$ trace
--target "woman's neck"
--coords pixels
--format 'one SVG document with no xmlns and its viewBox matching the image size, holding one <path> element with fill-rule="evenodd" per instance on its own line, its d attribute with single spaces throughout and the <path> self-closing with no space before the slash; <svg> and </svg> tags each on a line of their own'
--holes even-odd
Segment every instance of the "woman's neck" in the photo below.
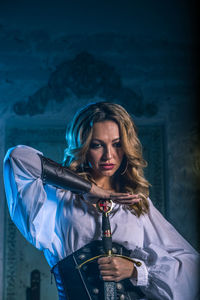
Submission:
<svg viewBox="0 0 200 300">
<path fill-rule="evenodd" d="M 95 181 L 97 185 L 105 190 L 113 190 L 113 186 L 112 182 L 111 177 L 104 177 L 102 178 L 96 178 Z"/>
</svg>

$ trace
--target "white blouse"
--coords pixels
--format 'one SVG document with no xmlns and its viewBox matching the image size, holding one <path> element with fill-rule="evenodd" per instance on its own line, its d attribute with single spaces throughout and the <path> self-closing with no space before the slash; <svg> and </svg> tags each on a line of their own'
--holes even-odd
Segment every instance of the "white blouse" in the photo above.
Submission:
<svg viewBox="0 0 200 300">
<path fill-rule="evenodd" d="M 69 191 L 57 188 L 48 184 L 44 185 L 41 179 L 41 161 L 38 155 L 42 153 L 30 147 L 21 145 L 15 148 L 12 148 L 7 152 L 4 163 L 4 176 L 5 188 L 10 214 L 12 219 L 25 238 L 37 248 L 43 251 L 46 258 L 50 266 L 54 266 L 57 262 L 87 244 L 94 240 L 101 240 L 101 215 L 91 204 Z M 164 218 L 149 200 L 150 210 L 148 214 L 138 217 L 133 214 L 122 205 L 115 204 L 114 208 L 110 214 L 110 219 L 113 241 L 119 243 L 132 251 L 132 257 L 142 261 L 142 266 L 137 268 L 138 274 L 138 279 L 137 283 L 132 280 L 133 284 L 141 285 L 139 286 L 147 298 L 155 299 L 194 300 L 198 299 L 198 264 L 199 258 L 198 254 L 180 234 Z"/>
</svg>

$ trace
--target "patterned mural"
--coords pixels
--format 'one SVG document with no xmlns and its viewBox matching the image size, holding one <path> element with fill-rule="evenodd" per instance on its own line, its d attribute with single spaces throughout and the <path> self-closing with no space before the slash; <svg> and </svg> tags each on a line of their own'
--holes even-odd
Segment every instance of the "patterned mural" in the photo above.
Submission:
<svg viewBox="0 0 200 300">
<path fill-rule="evenodd" d="M 109 101 L 120 102 L 131 112 L 136 116 L 154 116 L 157 112 L 158 107 L 155 102 L 144 103 L 142 96 L 138 94 L 132 89 L 123 85 L 120 75 L 116 71 L 114 67 L 94 57 L 93 55 L 86 52 L 81 52 L 74 59 L 62 62 L 61 64 L 57 66 L 55 71 L 51 73 L 47 85 L 42 87 L 29 97 L 28 101 L 19 101 L 14 104 L 14 110 L 17 115 L 23 115 L 28 114 L 31 116 L 44 113 L 46 109 L 48 102 L 53 101 L 53 100 L 58 103 L 63 103 L 66 98 L 69 101 L 72 96 L 76 96 L 77 99 L 92 99 L 97 97 L 101 99 Z"/>
</svg>

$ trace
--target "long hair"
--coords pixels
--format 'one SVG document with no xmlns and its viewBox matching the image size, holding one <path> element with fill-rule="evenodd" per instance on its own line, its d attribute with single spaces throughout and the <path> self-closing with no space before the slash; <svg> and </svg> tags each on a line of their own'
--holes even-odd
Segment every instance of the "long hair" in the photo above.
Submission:
<svg viewBox="0 0 200 300">
<path fill-rule="evenodd" d="M 76 113 L 68 130 L 66 135 L 67 147 L 65 150 L 64 165 L 77 172 L 84 177 L 90 180 L 92 180 L 86 158 L 88 150 L 90 146 L 92 136 L 93 126 L 94 123 L 110 120 L 116 122 L 119 127 L 121 144 L 124 152 L 124 157 L 120 167 L 113 178 L 114 189 L 119 192 L 128 192 L 140 194 L 141 201 L 133 205 L 127 206 L 131 211 L 138 216 L 147 213 L 149 208 L 147 199 L 149 194 L 149 187 L 150 185 L 144 177 L 143 168 L 147 166 L 147 164 L 142 155 L 142 147 L 137 135 L 136 127 L 131 117 L 123 107 L 117 104 L 105 102 L 98 102 L 96 103 L 92 103 L 84 107 Z"/>
</svg>

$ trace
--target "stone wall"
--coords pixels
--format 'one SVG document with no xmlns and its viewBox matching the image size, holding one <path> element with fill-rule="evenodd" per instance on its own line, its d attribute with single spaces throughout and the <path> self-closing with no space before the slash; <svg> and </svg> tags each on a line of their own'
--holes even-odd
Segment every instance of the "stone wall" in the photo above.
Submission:
<svg viewBox="0 0 200 300">
<path fill-rule="evenodd" d="M 200 158 L 198 132 L 196 99 L 197 95 L 196 46 L 195 38 L 188 34 L 180 38 L 176 35 L 172 36 L 167 31 L 163 34 L 147 35 L 133 32 L 117 31 L 104 27 L 104 31 L 95 32 L 92 28 L 86 33 L 79 32 L 75 33 L 69 29 L 52 33 L 48 30 L 40 28 L 35 24 L 30 28 L 9 24 L 2 22 L 0 29 L 0 128 L 1 132 L 0 149 L 0 158 L 2 162 L 5 151 L 5 133 L 10 123 L 23 123 L 26 128 L 27 125 L 43 124 L 45 119 L 49 122 L 60 122 L 67 125 L 75 111 L 86 103 L 104 99 L 122 104 L 133 116 L 137 125 L 158 125 L 163 128 L 165 177 L 166 216 L 178 230 L 194 247 L 198 248 L 198 213 L 197 208 L 200 177 Z M 4 212 L 6 208 L 3 189 L 0 193 L 0 283 L 3 276 L 3 259 L 4 251 L 3 242 L 6 238 L 4 231 Z"/>
</svg>

